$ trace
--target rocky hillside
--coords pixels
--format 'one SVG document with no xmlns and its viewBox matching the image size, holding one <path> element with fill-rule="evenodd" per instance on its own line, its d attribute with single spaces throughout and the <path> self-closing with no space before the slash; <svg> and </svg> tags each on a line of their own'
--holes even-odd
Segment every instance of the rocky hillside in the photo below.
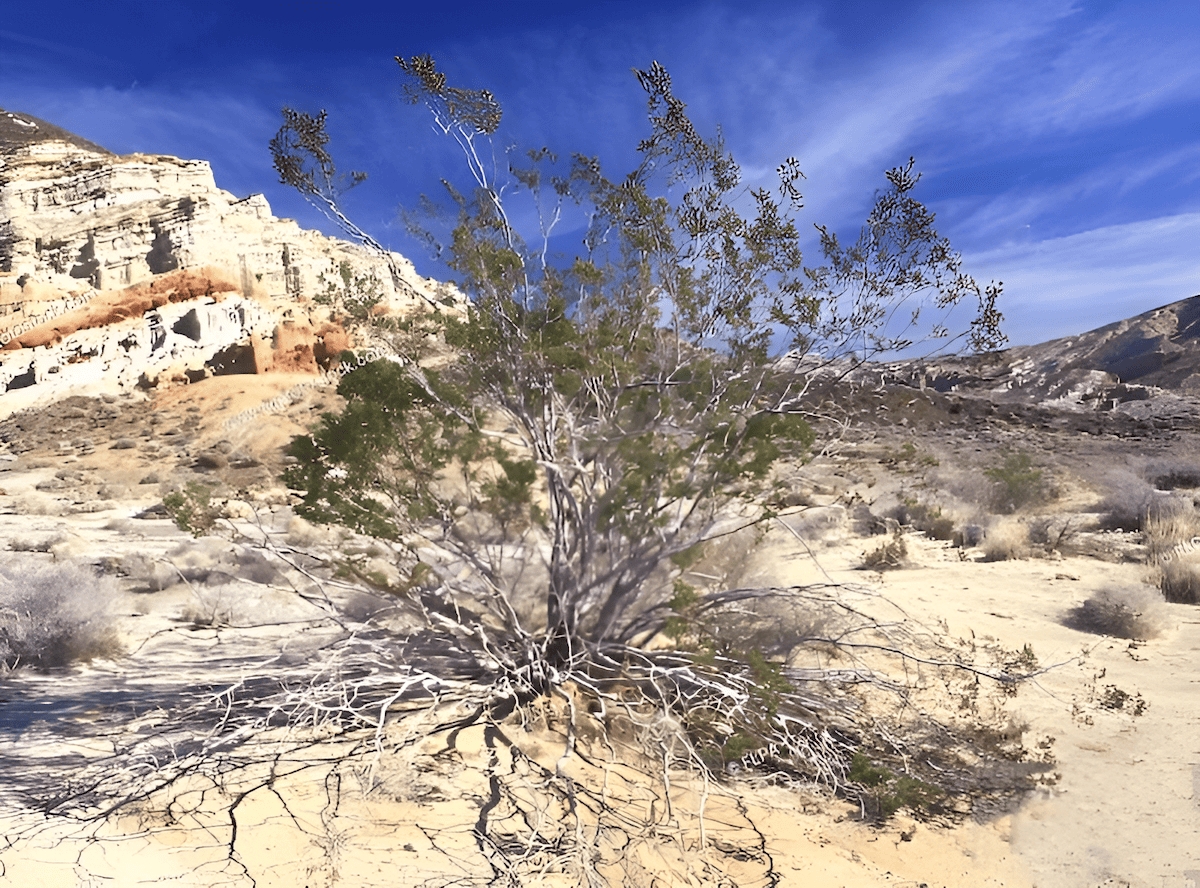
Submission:
<svg viewBox="0 0 1200 888">
<path fill-rule="evenodd" d="M 1190 417 L 1189 424 L 1200 421 L 1200 296 L 1195 296 L 1078 335 L 983 355 L 897 362 L 856 370 L 848 375 L 862 383 L 881 381 L 1018 405 L 1034 405 L 1069 412 L 1122 412 L 1139 418 Z"/>
<path fill-rule="evenodd" d="M 404 257 L 381 255 L 274 217 L 262 194 L 239 198 L 217 187 L 208 162 L 145 154 L 119 156 L 32 116 L 0 109 L 0 368 L 1 413 L 88 385 L 146 385 L 163 375 L 176 379 L 231 372 L 260 372 L 277 367 L 317 371 L 325 333 L 334 333 L 338 348 L 346 343 L 337 309 L 348 290 L 365 285 L 387 310 L 406 311 L 442 295 L 434 283 L 419 277 Z"/>
</svg>

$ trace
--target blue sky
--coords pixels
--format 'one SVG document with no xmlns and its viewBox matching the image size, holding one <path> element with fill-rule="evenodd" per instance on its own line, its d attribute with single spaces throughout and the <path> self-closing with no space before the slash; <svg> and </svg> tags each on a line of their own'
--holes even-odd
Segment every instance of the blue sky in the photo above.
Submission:
<svg viewBox="0 0 1200 888">
<path fill-rule="evenodd" d="M 910 2 L 906 0 L 683 2 L 640 0 L 354 3 L 329 0 L 23 3 L 0 18 L 0 106 L 42 117 L 116 151 L 172 154 L 211 161 L 218 185 L 240 196 L 263 191 L 276 213 L 321 228 L 323 219 L 276 181 L 267 147 L 285 105 L 330 114 L 331 147 L 343 167 L 368 171 L 368 181 L 346 197 L 351 216 L 378 238 L 406 254 L 427 274 L 435 267 L 405 236 L 395 211 L 460 167 L 418 109 L 401 104 L 394 56 L 432 53 L 453 83 L 490 89 L 505 107 L 504 137 L 519 144 L 599 155 L 612 176 L 629 169 L 644 129 L 644 100 L 630 69 L 661 61 L 702 130 L 719 125 L 751 184 L 768 181 L 780 159 L 794 154 L 807 176 L 805 220 L 851 234 L 861 221 L 886 170 L 914 156 L 924 175 L 919 192 L 978 280 L 1004 280 L 1006 327 L 1014 345 L 1069 335 L 1200 293 L 1200 1 Z"/>
</svg>

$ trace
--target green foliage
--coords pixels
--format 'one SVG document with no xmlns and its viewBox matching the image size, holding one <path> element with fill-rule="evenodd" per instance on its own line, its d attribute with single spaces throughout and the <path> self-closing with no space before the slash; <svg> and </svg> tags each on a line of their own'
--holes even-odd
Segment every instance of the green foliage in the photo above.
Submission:
<svg viewBox="0 0 1200 888">
<path fill-rule="evenodd" d="M 939 460 L 931 454 L 926 453 L 921 454 L 914 443 L 910 441 L 905 443 L 897 450 L 888 450 L 882 459 L 883 463 L 903 471 L 910 471 L 917 467 L 931 467 L 939 465 Z"/>
<path fill-rule="evenodd" d="M 866 755 L 857 751 L 852 758 L 848 779 L 866 786 L 875 787 L 885 783 L 893 777 L 892 772 L 884 768 L 875 766 Z"/>
<path fill-rule="evenodd" d="M 1003 464 L 985 469 L 983 474 L 994 483 L 994 507 L 1002 513 L 1012 513 L 1026 506 L 1043 501 L 1048 494 L 1043 477 L 1043 470 L 1037 467 L 1032 457 L 1027 453 L 1018 451 L 1005 454 Z"/>
<path fill-rule="evenodd" d="M 872 814 L 880 819 L 887 819 L 903 807 L 918 810 L 926 809 L 945 793 L 937 787 L 907 775 L 897 775 L 889 769 L 875 765 L 861 750 L 853 755 L 847 777 L 850 781 L 870 790 L 865 799 L 871 802 Z"/>
<path fill-rule="evenodd" d="M 216 486 L 197 482 L 189 482 L 183 490 L 175 490 L 163 498 L 163 505 L 178 527 L 196 537 L 202 536 L 212 529 L 218 519 L 218 513 L 211 501 L 213 492 Z"/>
<path fill-rule="evenodd" d="M 927 535 L 930 539 L 943 540 L 951 540 L 954 536 L 955 528 L 953 519 L 943 514 L 940 507 L 930 505 L 905 496 L 896 512 L 895 518 L 902 524 L 911 526 Z"/>
<path fill-rule="evenodd" d="M 324 285 L 324 289 L 313 294 L 313 302 L 329 306 L 353 322 L 364 323 L 370 321 L 374 314 L 374 309 L 381 303 L 384 294 L 382 284 L 375 276 L 366 274 L 354 275 L 348 262 L 341 262 L 328 273 L 323 272 L 318 275 L 318 282 Z"/>
<path fill-rule="evenodd" d="M 305 492 L 296 513 L 315 522 L 334 522 L 378 538 L 399 539 L 406 524 L 400 518 L 416 521 L 438 518 L 448 506 L 437 494 L 438 473 L 461 451 L 474 452 L 475 438 L 462 432 L 462 425 L 452 413 L 434 409 L 434 395 L 398 363 L 378 359 L 342 377 L 337 390 L 348 402 L 340 414 L 325 413 L 311 434 L 294 438 L 286 451 L 297 460 L 283 472 L 288 487 Z"/>
<path fill-rule="evenodd" d="M 911 164 L 891 171 L 854 248 L 823 229 L 823 267 L 807 267 L 801 251 L 799 164 L 791 157 L 778 166 L 775 184 L 751 189 L 720 138 L 705 138 L 694 128 L 661 65 L 636 73 L 647 100 L 649 129 L 633 171 L 610 179 L 596 158 L 535 149 L 496 166 L 488 141 L 501 129 L 502 109 L 490 92 L 451 86 L 430 57 L 398 58 L 406 99 L 429 110 L 437 127 L 461 148 L 468 176 L 444 178 L 444 206 L 429 198 L 407 216 L 411 229 L 441 257 L 470 301 L 465 313 L 434 311 L 388 337 L 399 363 L 379 361 L 342 379 L 346 408 L 292 443 L 287 483 L 302 494 L 301 515 L 397 540 L 416 533 L 459 551 L 486 585 L 506 595 L 545 594 L 546 625 L 519 629 L 543 634 L 547 651 L 581 650 L 575 642 L 625 643 L 668 598 L 676 604 L 660 612 L 677 639 L 694 632 L 687 605 L 665 579 L 671 560 L 697 550 L 732 513 L 751 527 L 773 514 L 762 504 L 781 460 L 804 459 L 817 437 L 801 393 L 808 381 L 775 359 L 785 337 L 822 363 L 852 354 L 862 357 L 909 344 L 930 304 L 945 312 L 966 296 L 979 297 L 981 314 L 968 337 L 979 348 L 998 336 L 994 286 L 983 292 L 961 269 L 961 261 L 934 229 L 932 215 L 911 196 L 918 181 Z M 328 153 L 324 119 L 289 111 L 272 147 L 281 178 L 337 213 L 337 176 Z M 519 590 L 505 575 L 501 551 L 478 547 L 480 528 L 493 539 L 550 553 L 542 564 L 524 564 Z M 560 224 L 583 232 L 578 248 L 563 256 L 549 249 Z M 909 322 L 899 330 L 888 321 L 902 304 Z M 946 332 L 935 324 L 922 334 L 938 338 Z"/>
</svg>

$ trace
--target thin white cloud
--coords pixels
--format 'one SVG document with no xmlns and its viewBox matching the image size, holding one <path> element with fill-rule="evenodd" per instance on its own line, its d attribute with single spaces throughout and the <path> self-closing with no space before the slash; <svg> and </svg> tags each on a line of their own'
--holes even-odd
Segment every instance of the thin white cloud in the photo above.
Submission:
<svg viewBox="0 0 1200 888">
<path fill-rule="evenodd" d="M 1084 169 L 1074 175 L 1049 182 L 1015 183 L 1007 189 L 990 194 L 970 195 L 942 201 L 941 215 L 952 219 L 957 238 L 963 243 L 1002 243 L 1036 237 L 1048 227 L 1060 231 L 1081 228 L 1091 230 L 1103 222 L 1140 215 L 1148 216 L 1164 210 L 1186 212 L 1200 209 L 1200 194 L 1182 187 L 1200 180 L 1200 147 L 1200 143 L 1160 155 L 1119 156 Z M 1139 190 L 1154 178 L 1170 177 L 1169 204 L 1148 212 L 1138 209 Z"/>
<path fill-rule="evenodd" d="M 1182 8 L 1191 4 L 1175 4 L 1175 9 L 1122 8 L 1061 42 L 1039 70 L 1027 71 L 1019 81 L 1025 88 L 1014 90 L 1003 117 L 1011 124 L 1033 134 L 1051 130 L 1068 132 L 1115 121 L 1137 118 L 1175 103 L 1200 99 L 1200 70 L 1195 63 L 1195 29 L 1200 17 Z M 1177 20 L 1190 17 L 1190 26 Z"/>
<path fill-rule="evenodd" d="M 1200 213 L 1189 213 L 1112 226 L 1034 243 L 1014 244 L 964 257 L 976 279 L 1003 279 L 1005 296 L 1000 308 L 1011 321 L 1006 330 L 1013 344 L 1029 344 L 1087 331 L 1200 293 L 1200 257 L 1195 248 L 1200 242 Z"/>
</svg>

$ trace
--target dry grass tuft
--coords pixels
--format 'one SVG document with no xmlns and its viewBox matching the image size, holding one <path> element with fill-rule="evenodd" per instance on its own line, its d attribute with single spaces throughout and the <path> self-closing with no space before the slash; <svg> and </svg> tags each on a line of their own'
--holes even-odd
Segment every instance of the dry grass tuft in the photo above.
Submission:
<svg viewBox="0 0 1200 888">
<path fill-rule="evenodd" d="M 899 569 L 906 566 L 908 557 L 908 550 L 902 532 L 897 530 L 890 539 L 871 551 L 864 553 L 861 568 L 880 571 L 886 570 Z"/>
<path fill-rule="evenodd" d="M 1150 562 L 1170 561 L 1179 550 L 1188 545 L 1193 537 L 1200 535 L 1200 519 L 1190 498 L 1176 495 L 1160 494 L 1150 498 L 1146 504 L 1142 526 L 1147 553 Z"/>
<path fill-rule="evenodd" d="M 1072 628 L 1091 633 L 1138 640 L 1147 640 L 1158 636 L 1169 627 L 1169 618 L 1162 593 L 1151 586 L 1143 585 L 1130 588 L 1108 588 L 1100 590 L 1070 612 L 1064 622 Z"/>
<path fill-rule="evenodd" d="M 1161 564 L 1159 568 L 1160 576 L 1160 587 L 1165 600 L 1172 603 L 1191 604 L 1200 604 L 1200 562 L 1184 557 L 1176 557 Z"/>
<path fill-rule="evenodd" d="M 990 562 L 1021 559 L 1030 555 L 1029 529 L 1025 523 L 1007 518 L 998 522 L 988 530 L 982 546 L 983 552 L 983 561 Z"/>
</svg>

